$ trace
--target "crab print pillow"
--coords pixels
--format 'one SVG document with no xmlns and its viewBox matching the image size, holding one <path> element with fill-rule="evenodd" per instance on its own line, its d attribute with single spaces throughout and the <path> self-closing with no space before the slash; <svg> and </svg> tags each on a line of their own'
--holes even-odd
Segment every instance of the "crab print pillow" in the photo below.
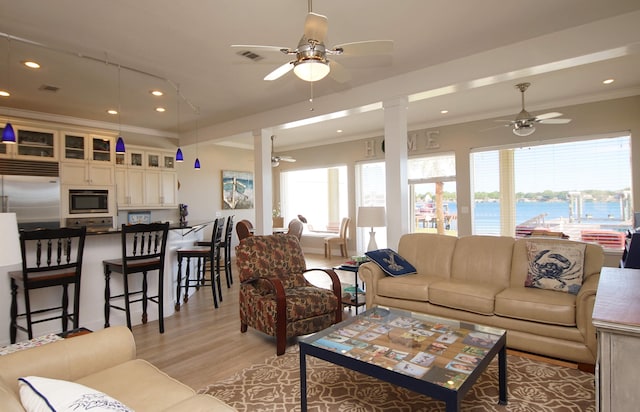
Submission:
<svg viewBox="0 0 640 412">
<path fill-rule="evenodd" d="M 528 272 L 524 287 L 540 288 L 577 294 L 581 288 L 583 277 L 584 256 L 586 245 L 579 243 L 545 242 L 527 241 L 528 263 Z"/>
</svg>

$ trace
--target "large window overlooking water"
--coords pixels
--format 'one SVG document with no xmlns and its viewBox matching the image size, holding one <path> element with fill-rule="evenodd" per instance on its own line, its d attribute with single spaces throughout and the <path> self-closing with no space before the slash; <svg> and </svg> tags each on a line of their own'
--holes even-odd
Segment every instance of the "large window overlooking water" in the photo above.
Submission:
<svg viewBox="0 0 640 412">
<path fill-rule="evenodd" d="M 633 224 L 631 191 L 630 136 L 619 136 L 515 148 L 503 148 L 473 153 L 471 157 L 473 176 L 473 233 L 524 237 L 534 230 L 541 230 L 564 233 L 572 239 L 596 242 L 606 248 L 621 249 L 624 245 L 624 234 Z"/>
</svg>

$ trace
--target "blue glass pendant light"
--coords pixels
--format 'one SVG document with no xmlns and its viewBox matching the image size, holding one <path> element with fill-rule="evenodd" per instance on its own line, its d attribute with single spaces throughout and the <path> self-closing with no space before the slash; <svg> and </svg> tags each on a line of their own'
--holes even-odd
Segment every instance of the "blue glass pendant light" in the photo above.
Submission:
<svg viewBox="0 0 640 412">
<path fill-rule="evenodd" d="M 126 152 L 125 148 L 125 144 L 123 138 L 120 136 L 119 136 L 116 143 L 115 152 L 121 154 L 122 154 Z"/>
<path fill-rule="evenodd" d="M 176 154 L 175 158 L 176 162 L 183 162 L 184 160 L 183 154 L 180 148 L 178 148 Z"/>
<path fill-rule="evenodd" d="M 2 142 L 4 143 L 11 144 L 15 144 L 16 142 L 16 138 L 14 129 L 10 122 L 7 122 L 3 130 L 2 137 Z"/>
<path fill-rule="evenodd" d="M 200 167 L 200 162 L 198 158 L 196 158 L 194 165 L 194 169 L 199 170 L 200 170 L 201 166 Z"/>
</svg>

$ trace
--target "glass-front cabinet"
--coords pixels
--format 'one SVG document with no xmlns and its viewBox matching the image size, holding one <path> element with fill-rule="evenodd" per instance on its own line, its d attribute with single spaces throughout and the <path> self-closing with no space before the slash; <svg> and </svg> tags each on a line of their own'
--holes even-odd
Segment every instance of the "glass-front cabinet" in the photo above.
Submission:
<svg viewBox="0 0 640 412">
<path fill-rule="evenodd" d="M 91 161 L 108 163 L 112 163 L 114 158 L 114 147 L 113 138 L 109 137 L 66 132 L 63 135 L 63 146 L 62 161 Z"/>
<path fill-rule="evenodd" d="M 4 157 L 37 160 L 43 160 L 54 161 L 58 159 L 57 152 L 57 132 L 50 130 L 27 127 L 22 127 L 14 125 L 14 129 L 16 136 L 16 144 L 0 144 L 0 156 Z"/>
</svg>

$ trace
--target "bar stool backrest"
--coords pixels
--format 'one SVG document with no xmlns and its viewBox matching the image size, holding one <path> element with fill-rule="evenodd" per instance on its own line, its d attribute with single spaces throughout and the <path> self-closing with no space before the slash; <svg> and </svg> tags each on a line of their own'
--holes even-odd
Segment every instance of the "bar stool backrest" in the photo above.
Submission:
<svg viewBox="0 0 640 412">
<path fill-rule="evenodd" d="M 75 276 L 79 278 L 81 276 L 83 252 L 86 234 L 86 226 L 75 229 L 70 228 L 50 229 L 37 229 L 20 232 L 20 237 L 23 273 L 25 282 L 31 273 L 53 272 L 54 271 L 75 272 Z"/>
<path fill-rule="evenodd" d="M 139 269 L 139 266 L 145 267 L 149 270 L 151 265 L 157 269 L 164 268 L 165 254 L 167 241 L 169 222 L 164 223 L 139 224 L 129 225 L 123 224 L 121 232 L 122 240 L 122 260 L 123 270 L 127 273 L 129 273 L 128 267 Z"/>
</svg>

